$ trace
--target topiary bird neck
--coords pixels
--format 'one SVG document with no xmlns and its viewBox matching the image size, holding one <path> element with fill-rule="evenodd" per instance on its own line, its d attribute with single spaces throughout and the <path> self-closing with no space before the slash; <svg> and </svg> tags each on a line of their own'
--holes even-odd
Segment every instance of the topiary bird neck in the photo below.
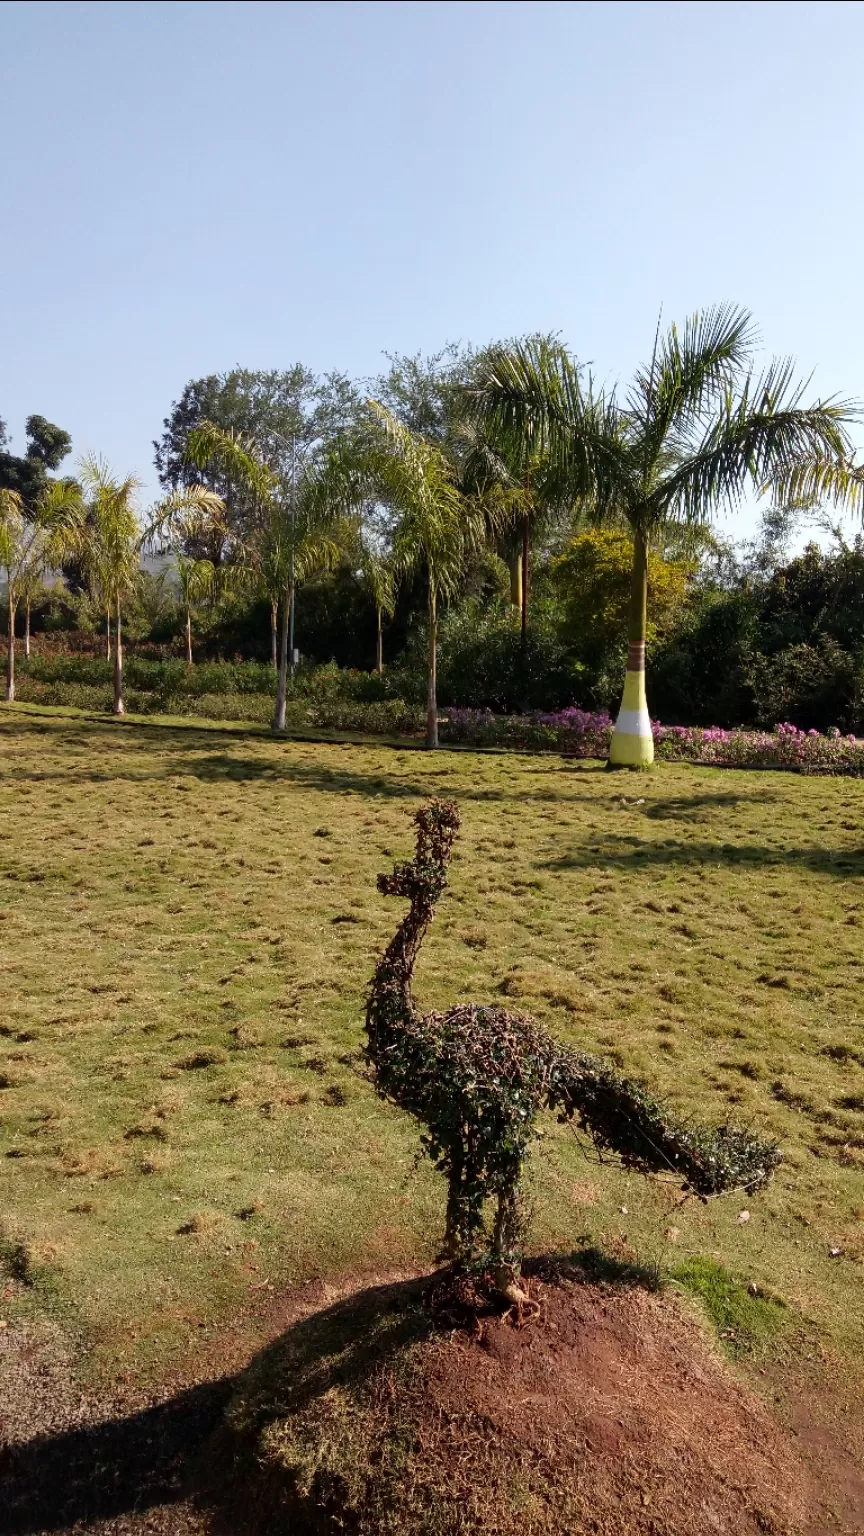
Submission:
<svg viewBox="0 0 864 1536">
<path fill-rule="evenodd" d="M 374 1060 L 378 1048 L 385 1047 L 387 1037 L 410 1024 L 417 1016 L 412 984 L 419 949 L 434 915 L 435 906 L 447 884 L 447 867 L 459 823 L 455 806 L 434 800 L 430 805 L 417 812 L 414 818 L 417 829 L 417 851 L 414 861 L 397 864 L 391 874 L 378 876 L 378 887 L 382 894 L 408 897 L 409 909 L 376 967 L 367 1001 L 367 1030 L 370 1054 Z"/>
</svg>

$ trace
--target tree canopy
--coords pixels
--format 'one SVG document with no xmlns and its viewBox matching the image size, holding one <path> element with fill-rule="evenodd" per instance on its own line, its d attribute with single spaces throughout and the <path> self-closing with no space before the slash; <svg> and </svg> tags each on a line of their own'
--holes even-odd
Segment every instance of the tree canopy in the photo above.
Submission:
<svg viewBox="0 0 864 1536">
<path fill-rule="evenodd" d="M 71 450 L 72 441 L 70 434 L 48 421 L 41 414 L 28 415 L 25 425 L 27 447 L 24 455 L 16 455 L 11 450 L 6 423 L 0 420 L 0 490 L 12 491 L 21 497 L 25 510 L 31 513 L 48 486 L 49 471 L 56 470 Z"/>
</svg>

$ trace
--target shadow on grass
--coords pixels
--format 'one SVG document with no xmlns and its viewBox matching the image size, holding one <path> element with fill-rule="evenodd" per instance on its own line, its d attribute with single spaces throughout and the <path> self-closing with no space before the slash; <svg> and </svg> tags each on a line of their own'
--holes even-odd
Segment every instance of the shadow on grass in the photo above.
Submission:
<svg viewBox="0 0 864 1536">
<path fill-rule="evenodd" d="M 422 1300 L 443 1272 L 431 1276 L 368 1288 L 296 1322 L 256 1356 L 244 1372 L 185 1389 L 168 1400 L 125 1417 L 116 1417 L 6 1447 L 0 1453 L 0 1536 L 30 1536 L 143 1512 L 190 1498 L 230 1521 L 219 1527 L 235 1536 L 254 1518 L 247 1481 L 234 1478 L 234 1456 L 240 1444 L 270 1418 L 302 1410 L 335 1385 L 361 1384 L 373 1371 L 441 1326 Z M 656 1271 L 615 1260 L 593 1246 L 567 1254 L 538 1257 L 526 1264 L 526 1274 L 554 1282 L 556 1275 L 583 1283 L 658 1288 Z M 153 1528 L 164 1531 L 175 1527 L 160 1523 Z M 226 1428 L 225 1408 L 233 1401 Z"/>
<path fill-rule="evenodd" d="M 463 751 L 445 748 L 426 758 L 423 776 L 357 770 L 344 760 L 334 767 L 293 757 L 255 756 L 246 749 L 250 735 L 241 730 L 191 724 L 180 727 L 141 721 L 70 721 L 66 740 L 78 747 L 93 746 L 94 739 L 110 741 L 112 752 L 58 770 L 14 767 L 15 780 L 92 784 L 173 779 L 179 775 L 207 783 L 289 782 L 323 793 L 346 793 L 403 800 L 428 795 L 436 778 L 461 780 L 454 790 L 462 798 L 480 803 L 519 799 L 599 811 L 622 808 L 655 819 L 700 820 L 704 811 L 772 801 L 771 793 L 717 793 L 650 801 L 644 808 L 615 794 L 566 793 L 573 776 L 605 774 L 603 763 L 578 763 L 559 767 L 558 788 L 551 790 L 523 782 L 514 787 L 512 777 L 516 761 L 532 772 L 536 764 L 554 762 L 554 757 L 496 759 L 508 778 L 504 785 L 461 783 L 466 767 Z M 374 739 L 355 741 L 289 735 L 277 740 L 285 748 L 312 744 L 339 754 L 376 748 L 384 752 L 423 752 L 421 743 Z M 14 720 L 19 730 L 42 738 L 56 736 L 60 722 L 24 716 Z M 152 746 L 155 758 L 140 771 L 127 768 L 125 749 L 145 752 Z M 274 736 L 257 730 L 252 739 L 272 745 Z"/>
<path fill-rule="evenodd" d="M 231 1378 L 197 1385 L 162 1403 L 126 1417 L 107 1420 L 6 1447 L 0 1452 L 0 1533 L 4 1536 L 26 1536 L 30 1533 L 55 1531 L 77 1522 L 94 1522 L 176 1501 L 187 1493 L 190 1469 L 205 1440 L 218 1428 L 233 1385 Z"/>
<path fill-rule="evenodd" d="M 635 838 L 626 841 L 609 839 L 591 844 L 556 858 L 538 863 L 537 868 L 549 872 L 616 867 L 622 870 L 635 872 L 642 868 L 683 868 L 709 865 L 730 867 L 791 868 L 844 878 L 851 874 L 864 876 L 864 849 L 830 849 L 813 845 L 800 847 L 774 847 L 757 844 L 735 844 L 698 841 L 678 842 L 643 842 Z"/>
</svg>

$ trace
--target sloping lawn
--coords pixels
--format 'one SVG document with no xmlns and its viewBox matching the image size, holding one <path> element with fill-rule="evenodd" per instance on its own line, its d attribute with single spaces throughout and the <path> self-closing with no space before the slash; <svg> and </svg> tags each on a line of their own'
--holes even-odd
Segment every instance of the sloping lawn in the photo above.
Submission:
<svg viewBox="0 0 864 1536">
<path fill-rule="evenodd" d="M 731 1348 L 748 1342 L 734 1294 L 769 1297 L 771 1342 L 859 1368 L 864 1232 L 864 782 L 662 766 L 650 775 L 607 775 L 598 764 L 293 741 L 196 725 L 98 721 L 7 709 L 0 712 L 0 1191 L 3 1318 L 48 1310 L 111 1369 L 122 1357 L 150 1370 L 260 1287 L 433 1262 L 442 1225 L 443 1182 L 417 1158 L 418 1134 L 409 1118 L 378 1101 L 361 1070 L 363 996 L 376 956 L 402 911 L 376 893 L 375 875 L 412 847 L 408 815 L 429 794 L 456 797 L 465 818 L 451 885 L 420 963 L 420 995 L 431 1005 L 505 997 L 578 1045 L 610 1054 L 683 1107 L 710 1119 L 730 1115 L 780 1139 L 787 1158 L 768 1193 L 701 1204 L 586 1156 L 574 1134 L 549 1120 L 534 1166 L 536 1251 L 593 1247 L 670 1275 L 700 1295 Z"/>
</svg>

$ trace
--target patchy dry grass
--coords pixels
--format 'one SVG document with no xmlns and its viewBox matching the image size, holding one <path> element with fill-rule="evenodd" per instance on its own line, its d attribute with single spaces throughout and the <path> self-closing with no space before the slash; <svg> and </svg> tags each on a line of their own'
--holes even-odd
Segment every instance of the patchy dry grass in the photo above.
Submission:
<svg viewBox="0 0 864 1536">
<path fill-rule="evenodd" d="M 676 1191 L 586 1160 L 573 1135 L 550 1121 L 535 1166 L 535 1247 L 566 1251 L 587 1243 L 682 1276 L 697 1293 L 721 1270 L 781 1302 L 830 1356 L 860 1352 L 860 1294 L 864 1262 L 864 782 L 663 766 L 650 776 L 611 776 L 587 763 L 272 740 L 260 734 L 193 726 L 100 722 L 7 709 L 0 714 L 0 1104 L 1 1314 L 50 1305 L 81 1330 L 102 1360 L 132 1353 L 154 1365 L 258 1286 L 432 1260 L 444 1188 L 417 1156 L 418 1136 L 408 1118 L 380 1103 L 359 1071 L 363 996 L 376 954 L 398 915 L 375 891 L 375 874 L 411 846 L 407 814 L 431 792 L 457 797 L 465 819 L 451 886 L 421 962 L 420 991 L 429 1004 L 506 996 L 578 1045 L 608 1053 L 685 1108 L 714 1119 L 730 1114 L 780 1138 L 788 1158 L 765 1196 L 678 1205 Z"/>
</svg>

